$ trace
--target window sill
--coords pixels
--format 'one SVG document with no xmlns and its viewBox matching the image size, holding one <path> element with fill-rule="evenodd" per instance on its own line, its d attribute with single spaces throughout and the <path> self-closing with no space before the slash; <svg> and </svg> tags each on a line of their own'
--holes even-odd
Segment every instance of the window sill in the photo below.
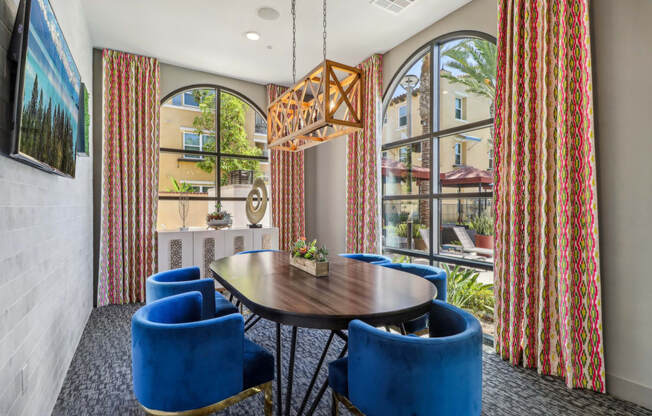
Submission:
<svg viewBox="0 0 652 416">
<path fill-rule="evenodd" d="M 177 159 L 177 160 L 183 162 L 200 162 L 205 160 L 206 159 L 202 157 L 200 158 L 190 158 L 182 157 Z"/>
</svg>

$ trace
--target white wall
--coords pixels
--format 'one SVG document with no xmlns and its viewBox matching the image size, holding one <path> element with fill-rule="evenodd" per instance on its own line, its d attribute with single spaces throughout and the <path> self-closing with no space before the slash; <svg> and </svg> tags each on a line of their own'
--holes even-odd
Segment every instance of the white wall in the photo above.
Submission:
<svg viewBox="0 0 652 416">
<path fill-rule="evenodd" d="M 0 415 L 45 415 L 51 412 L 92 307 L 92 157 L 77 157 L 76 178 L 70 179 L 48 174 L 0 155 Z M 51 0 L 69 46 L 89 91 L 92 87 L 91 44 L 80 0 Z M 2 0 L 0 7 L 0 71 L 1 80 L 0 105 L 0 141 L 8 140 L 8 99 L 11 89 L 6 68 L 6 51 L 19 0 Z"/>
<path fill-rule="evenodd" d="M 234 90 L 248 98 L 262 109 L 265 115 L 267 110 L 266 86 L 250 82 L 200 71 L 190 69 L 168 64 L 161 63 L 160 68 L 160 96 L 163 98 L 175 90 L 195 84 L 214 84 Z"/>
<path fill-rule="evenodd" d="M 652 409 L 652 270 L 648 257 L 652 251 L 652 222 L 649 218 L 652 211 L 652 131 L 649 118 L 652 113 L 652 52 L 649 44 L 652 37 L 652 2 L 648 0 L 592 0 L 593 53 L 597 150 L 600 240 L 607 389 L 610 393 Z"/>
</svg>

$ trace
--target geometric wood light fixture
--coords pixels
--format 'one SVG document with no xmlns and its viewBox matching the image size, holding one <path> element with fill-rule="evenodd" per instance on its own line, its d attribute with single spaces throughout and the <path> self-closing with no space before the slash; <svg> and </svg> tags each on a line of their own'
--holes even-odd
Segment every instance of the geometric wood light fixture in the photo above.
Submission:
<svg viewBox="0 0 652 416">
<path fill-rule="evenodd" d="M 326 59 L 326 1 L 323 0 L 323 12 L 324 26 L 323 47 L 324 61 L 297 83 L 295 78 L 296 54 L 295 38 L 296 26 L 295 0 L 292 1 L 293 33 L 293 75 L 294 85 L 271 103 L 268 108 L 268 148 L 290 151 L 300 151 L 340 136 L 355 132 L 363 128 L 364 107 L 362 89 L 364 82 L 364 75 L 360 69 L 335 62 Z"/>
</svg>

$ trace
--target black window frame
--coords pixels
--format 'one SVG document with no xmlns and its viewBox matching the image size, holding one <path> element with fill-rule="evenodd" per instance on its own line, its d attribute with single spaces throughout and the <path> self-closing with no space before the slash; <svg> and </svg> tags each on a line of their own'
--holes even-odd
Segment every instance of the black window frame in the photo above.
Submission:
<svg viewBox="0 0 652 416">
<path fill-rule="evenodd" d="M 437 160 L 432 160 L 430 168 L 429 194 L 421 194 L 386 195 L 381 176 L 381 217 L 380 232 L 382 252 L 428 260 L 429 264 L 442 263 L 452 264 L 484 270 L 494 271 L 494 263 L 441 254 L 439 244 L 435 249 L 433 234 L 435 230 L 435 224 L 432 215 L 435 201 L 438 205 L 442 199 L 452 199 L 493 198 L 493 190 L 488 192 L 435 192 L 433 178 L 439 178 L 440 171 L 439 152 L 437 152 Z M 419 135 L 382 144 L 381 152 L 425 141 L 430 141 L 430 152 L 433 152 L 434 146 L 439 146 L 439 139 L 445 137 L 468 132 L 488 127 L 492 128 L 494 124 L 494 117 L 473 122 L 468 122 L 463 125 L 451 128 L 439 129 L 439 117 L 440 77 L 434 68 L 439 68 L 441 56 L 441 46 L 450 41 L 467 38 L 475 38 L 485 40 L 496 44 L 496 38 L 484 32 L 466 30 L 453 32 L 435 38 L 417 48 L 403 63 L 394 74 L 383 96 L 381 120 L 385 121 L 387 116 L 387 110 L 393 94 L 402 76 L 421 58 L 431 52 L 430 67 L 430 94 L 431 100 L 429 112 L 429 119 L 431 123 L 430 132 Z M 386 246 L 382 223 L 385 217 L 385 202 L 392 201 L 419 201 L 424 200 L 429 202 L 430 224 L 428 228 L 429 248 L 428 252 L 417 250 Z M 442 219 L 437 217 L 437 229 Z M 441 217 L 441 209 L 437 209 L 439 217 Z"/>
<path fill-rule="evenodd" d="M 185 93 L 190 90 L 199 89 L 214 89 L 216 94 L 215 103 L 215 125 L 214 134 L 216 138 L 215 152 L 211 152 L 202 150 L 197 151 L 162 147 L 159 150 L 160 153 L 169 153 L 181 155 L 188 154 L 215 157 L 215 186 L 216 192 L 214 197 L 189 194 L 187 195 L 188 201 L 215 201 L 221 204 L 222 201 L 246 201 L 247 197 L 221 197 L 221 164 L 222 158 L 235 159 L 257 160 L 261 162 L 269 163 L 269 152 L 263 152 L 263 155 L 258 156 L 224 153 L 221 152 L 221 130 L 220 128 L 221 94 L 226 93 L 236 97 L 252 107 L 257 112 L 267 121 L 267 114 L 260 107 L 247 97 L 233 89 L 216 84 L 193 84 L 176 89 L 161 99 L 161 106 L 176 95 Z M 159 200 L 172 200 L 177 201 L 180 197 L 169 195 L 158 195 Z M 190 159 L 190 161 L 201 161 L 198 159 Z"/>
</svg>

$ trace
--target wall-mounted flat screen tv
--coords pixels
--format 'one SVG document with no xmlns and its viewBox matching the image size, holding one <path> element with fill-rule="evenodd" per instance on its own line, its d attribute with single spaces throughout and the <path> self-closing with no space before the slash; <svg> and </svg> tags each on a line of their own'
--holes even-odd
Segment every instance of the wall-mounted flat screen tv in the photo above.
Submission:
<svg viewBox="0 0 652 416">
<path fill-rule="evenodd" d="M 79 72 L 52 8 L 48 0 L 21 0 L 15 24 L 10 55 L 14 62 L 15 89 L 14 98 L 14 113 L 11 156 L 44 170 L 66 176 L 74 177 L 76 158 L 76 143 L 78 139 L 81 80 Z"/>
</svg>

